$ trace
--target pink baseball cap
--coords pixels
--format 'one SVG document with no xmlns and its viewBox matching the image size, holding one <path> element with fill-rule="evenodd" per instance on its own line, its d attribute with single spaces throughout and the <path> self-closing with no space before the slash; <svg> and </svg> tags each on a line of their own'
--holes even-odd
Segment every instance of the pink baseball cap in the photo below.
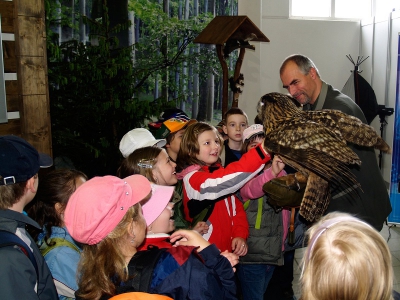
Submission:
<svg viewBox="0 0 400 300">
<path fill-rule="evenodd" d="M 113 176 L 95 177 L 82 184 L 72 195 L 69 200 L 64 213 L 64 221 L 69 233 L 78 242 L 91 245 L 96 244 L 103 240 L 118 224 L 122 219 L 130 207 L 139 202 L 151 193 L 151 185 L 147 178 L 141 175 L 133 175 L 123 179 Z"/>
<path fill-rule="evenodd" d="M 159 185 L 151 184 L 152 194 L 151 198 L 142 206 L 143 212 L 144 217 L 148 226 L 155 221 L 165 208 L 171 200 L 174 190 L 174 186 L 163 186 Z"/>
<path fill-rule="evenodd" d="M 264 131 L 263 125 L 259 124 L 254 124 L 252 125 L 251 125 L 243 131 L 243 142 L 250 139 L 254 136 L 260 134 L 265 134 Z"/>
</svg>

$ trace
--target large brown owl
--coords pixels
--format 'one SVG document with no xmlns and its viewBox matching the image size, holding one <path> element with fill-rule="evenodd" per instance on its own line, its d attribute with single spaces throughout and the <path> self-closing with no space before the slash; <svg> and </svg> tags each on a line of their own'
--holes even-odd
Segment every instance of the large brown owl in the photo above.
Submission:
<svg viewBox="0 0 400 300">
<path fill-rule="evenodd" d="M 354 164 L 361 164 L 359 157 L 346 144 L 351 143 L 363 146 L 374 147 L 385 152 L 390 152 L 390 148 L 371 126 L 365 124 L 357 118 L 337 110 L 303 111 L 298 107 L 296 100 L 286 95 L 278 93 L 270 93 L 265 95 L 260 99 L 258 107 L 258 116 L 263 122 L 266 135 L 264 143 L 269 152 L 279 155 L 284 163 L 292 167 L 307 177 L 307 183 L 303 199 L 300 208 L 300 214 L 307 220 L 311 222 L 318 219 L 325 211 L 331 199 L 330 189 L 333 187 L 351 190 L 352 197 L 358 197 L 356 190 L 359 185 L 348 166 Z"/>
</svg>

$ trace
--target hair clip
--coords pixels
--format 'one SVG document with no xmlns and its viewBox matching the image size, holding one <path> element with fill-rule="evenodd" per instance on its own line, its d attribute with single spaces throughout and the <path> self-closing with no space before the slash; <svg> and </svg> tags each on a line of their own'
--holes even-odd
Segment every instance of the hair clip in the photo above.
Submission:
<svg viewBox="0 0 400 300">
<path fill-rule="evenodd" d="M 146 168 L 149 169 L 153 167 L 154 166 L 150 163 L 155 159 L 146 160 L 148 159 L 142 159 L 137 163 L 137 167 L 138 166 L 142 168 Z"/>
</svg>

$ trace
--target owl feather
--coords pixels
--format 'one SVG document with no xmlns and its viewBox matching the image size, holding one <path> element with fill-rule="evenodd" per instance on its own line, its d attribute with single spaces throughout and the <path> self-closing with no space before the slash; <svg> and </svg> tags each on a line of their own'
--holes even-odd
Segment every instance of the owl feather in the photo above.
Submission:
<svg viewBox="0 0 400 300">
<path fill-rule="evenodd" d="M 296 100 L 286 95 L 277 93 L 265 94 L 260 100 L 258 107 L 258 116 L 263 122 L 266 135 L 264 145 L 269 152 L 279 155 L 285 164 L 290 165 L 307 177 L 307 183 L 303 199 L 300 208 L 300 213 L 307 221 L 315 221 L 324 213 L 331 199 L 331 188 L 349 189 L 351 197 L 359 197 L 358 190 L 360 186 L 348 165 L 361 164 L 359 157 L 347 144 L 352 143 L 357 145 L 377 148 L 385 152 L 390 152 L 390 148 L 371 126 L 365 124 L 357 118 L 337 110 L 305 111 L 300 110 Z"/>
</svg>

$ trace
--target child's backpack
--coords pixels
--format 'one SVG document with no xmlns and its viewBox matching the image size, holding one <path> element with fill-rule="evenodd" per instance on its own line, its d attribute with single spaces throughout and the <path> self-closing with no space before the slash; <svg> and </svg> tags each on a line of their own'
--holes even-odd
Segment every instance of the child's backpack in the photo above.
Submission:
<svg viewBox="0 0 400 300">
<path fill-rule="evenodd" d="M 75 245 L 64 238 L 51 238 L 49 242 L 50 245 L 47 244 L 45 239 L 43 242 L 40 246 L 39 249 L 44 258 L 51 250 L 63 246 L 68 247 L 74 250 L 79 254 L 81 253 L 81 250 Z M 53 279 L 58 294 L 64 296 L 68 298 L 75 298 L 75 291 L 71 288 L 63 283 L 55 279 Z"/>
<path fill-rule="evenodd" d="M 29 259 L 33 265 L 35 269 L 37 277 L 38 280 L 39 276 L 39 275 L 37 263 L 32 251 L 31 250 L 27 244 L 20 238 L 15 234 L 11 232 L 3 230 L 0 230 L 0 248 L 8 246 L 18 246 L 21 250 Z"/>
<path fill-rule="evenodd" d="M 130 278 L 123 286 L 118 286 L 116 289 L 118 294 L 134 291 L 139 292 L 145 292 L 149 291 L 153 272 L 154 268 L 160 257 L 167 249 L 165 248 L 159 248 L 155 246 L 148 246 L 148 249 L 143 251 L 139 251 L 133 256 L 128 265 L 128 271 Z"/>
<path fill-rule="evenodd" d="M 63 238 L 51 238 L 49 243 L 52 244 L 51 246 L 46 243 L 46 241 L 45 241 L 40 245 L 39 249 L 43 256 L 45 256 L 52 250 L 59 247 L 63 246 L 68 247 L 74 250 L 79 253 L 81 253 L 80 249 L 75 245 L 67 240 Z"/>
</svg>

